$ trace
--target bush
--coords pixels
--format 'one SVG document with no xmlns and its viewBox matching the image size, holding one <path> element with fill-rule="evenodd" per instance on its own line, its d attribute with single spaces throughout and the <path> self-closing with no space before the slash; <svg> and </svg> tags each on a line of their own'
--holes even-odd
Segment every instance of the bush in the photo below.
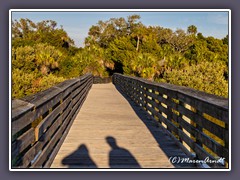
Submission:
<svg viewBox="0 0 240 180">
<path fill-rule="evenodd" d="M 200 64 L 185 67 L 184 69 L 170 69 L 170 68 L 165 71 L 164 76 L 162 79 L 156 79 L 156 81 L 165 82 L 182 86 L 185 86 L 193 88 L 197 90 L 203 91 L 208 93 L 213 94 L 220 96 L 228 97 L 228 82 L 224 77 L 224 73 L 226 70 L 226 65 L 222 62 L 201 62 Z"/>
<path fill-rule="evenodd" d="M 31 95 L 51 87 L 65 80 L 63 77 L 58 77 L 52 74 L 41 76 L 43 75 L 39 75 L 36 71 L 29 73 L 24 72 L 24 70 L 17 69 L 13 69 L 12 74 L 12 97 L 13 99 L 17 98 L 21 98 L 25 96 Z"/>
</svg>

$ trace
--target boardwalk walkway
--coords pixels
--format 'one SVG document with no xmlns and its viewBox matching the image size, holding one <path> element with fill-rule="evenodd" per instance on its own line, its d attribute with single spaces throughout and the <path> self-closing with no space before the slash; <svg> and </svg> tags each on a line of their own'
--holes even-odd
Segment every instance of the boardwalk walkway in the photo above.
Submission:
<svg viewBox="0 0 240 180">
<path fill-rule="evenodd" d="M 185 164 L 173 164 L 169 161 L 169 157 L 173 156 L 186 157 L 186 156 L 164 132 L 153 123 L 140 108 L 134 105 L 129 99 L 125 97 L 116 89 L 114 85 L 110 83 L 111 84 L 94 84 L 88 95 L 88 96 L 74 122 L 65 140 L 53 162 L 50 168 L 141 168 L 167 168 L 182 167 L 186 168 L 193 167 L 193 165 Z"/>
</svg>

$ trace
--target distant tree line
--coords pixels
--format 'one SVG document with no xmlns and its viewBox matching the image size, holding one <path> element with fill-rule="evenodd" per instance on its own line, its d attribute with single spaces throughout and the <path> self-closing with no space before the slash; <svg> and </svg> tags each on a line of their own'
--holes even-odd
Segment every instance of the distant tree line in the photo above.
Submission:
<svg viewBox="0 0 240 180">
<path fill-rule="evenodd" d="M 222 39 L 217 39 L 213 37 L 205 37 L 198 31 L 196 26 L 190 25 L 186 30 L 178 29 L 174 31 L 168 28 L 157 26 L 147 26 L 141 23 L 139 15 L 131 15 L 127 19 L 121 18 L 112 18 L 107 21 L 99 21 L 96 25 L 92 25 L 84 42 L 85 48 L 78 48 L 74 46 L 74 43 L 63 28 L 57 28 L 57 23 L 51 20 L 35 23 L 28 19 L 23 19 L 12 21 L 12 94 L 13 98 L 17 98 L 32 94 L 47 88 L 66 79 L 77 77 L 88 72 L 96 76 L 106 77 L 110 76 L 115 72 L 141 77 L 153 81 L 170 83 L 190 87 L 213 94 L 226 97 L 228 96 L 228 36 Z"/>
</svg>

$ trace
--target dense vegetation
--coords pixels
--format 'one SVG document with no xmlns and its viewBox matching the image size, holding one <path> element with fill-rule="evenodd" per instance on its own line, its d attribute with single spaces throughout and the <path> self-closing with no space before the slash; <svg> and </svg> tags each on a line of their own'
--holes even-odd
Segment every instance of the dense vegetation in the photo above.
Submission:
<svg viewBox="0 0 240 180">
<path fill-rule="evenodd" d="M 197 31 L 197 27 L 193 25 L 189 26 L 186 30 L 178 29 L 174 31 L 170 29 L 158 26 L 146 26 L 142 24 L 138 15 L 131 15 L 127 19 L 121 18 L 112 18 L 105 22 L 100 21 L 89 29 L 88 37 L 85 40 L 85 48 L 76 48 L 73 41 L 63 28 L 57 28 L 57 23 L 51 20 L 35 23 L 28 19 L 16 20 L 12 22 L 12 97 L 17 98 L 38 92 L 66 79 L 76 77 L 89 72 L 96 76 L 106 77 L 111 75 L 116 72 L 142 77 L 153 81 L 164 82 L 191 87 L 203 91 L 221 96 L 228 97 L 228 36 L 222 39 L 218 39 L 211 37 L 205 37 Z"/>
</svg>

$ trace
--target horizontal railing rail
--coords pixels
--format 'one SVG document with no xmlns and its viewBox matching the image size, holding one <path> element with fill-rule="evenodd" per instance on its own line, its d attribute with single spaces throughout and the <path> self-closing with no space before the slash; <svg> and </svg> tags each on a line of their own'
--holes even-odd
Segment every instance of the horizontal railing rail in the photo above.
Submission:
<svg viewBox="0 0 240 180">
<path fill-rule="evenodd" d="M 121 91 L 129 96 L 134 102 L 140 106 L 153 118 L 158 121 L 160 125 L 175 141 L 194 162 L 206 164 L 211 167 L 225 168 L 228 167 L 229 157 L 229 124 L 228 99 L 198 91 L 190 88 L 164 83 L 157 83 L 145 80 L 141 78 L 127 76 L 115 73 L 113 76 L 113 82 Z"/>
<path fill-rule="evenodd" d="M 93 84 L 100 84 L 111 83 L 112 81 L 112 77 L 110 76 L 111 77 L 106 77 L 94 76 L 93 79 Z"/>
<path fill-rule="evenodd" d="M 86 98 L 89 91 L 93 83 L 93 76 L 89 73 L 78 78 L 67 80 L 57 85 L 46 90 L 22 99 L 18 99 L 12 100 L 12 116 L 11 131 L 12 135 L 11 140 L 12 141 L 11 146 L 12 168 L 48 168 L 51 164 L 65 138 L 78 112 Z"/>
</svg>

